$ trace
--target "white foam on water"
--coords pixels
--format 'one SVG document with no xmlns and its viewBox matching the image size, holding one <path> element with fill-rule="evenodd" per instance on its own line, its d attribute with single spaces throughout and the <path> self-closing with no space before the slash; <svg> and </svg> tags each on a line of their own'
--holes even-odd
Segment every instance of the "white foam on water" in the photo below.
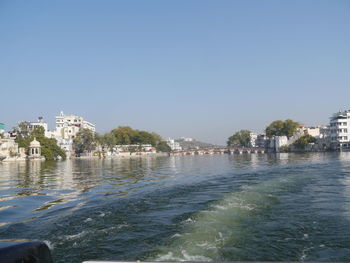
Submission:
<svg viewBox="0 0 350 263">
<path fill-rule="evenodd" d="M 183 259 L 179 257 L 175 257 L 172 252 L 168 252 L 167 254 L 161 255 L 160 255 L 157 257 L 158 261 L 184 261 Z"/>
<path fill-rule="evenodd" d="M 185 220 L 181 223 L 188 224 L 193 223 L 196 221 L 194 220 L 195 219 L 189 218 Z"/>
<path fill-rule="evenodd" d="M 64 239 L 67 240 L 74 240 L 82 237 L 88 234 L 89 234 L 89 232 L 84 230 L 81 232 L 76 234 L 70 235 L 68 235 L 64 236 Z"/>
<path fill-rule="evenodd" d="M 211 261 L 211 258 L 206 257 L 201 255 L 192 255 L 188 254 L 186 250 L 182 250 L 181 252 L 183 256 L 184 260 L 181 261 Z"/>
<path fill-rule="evenodd" d="M 123 224 L 121 224 L 117 226 L 117 229 L 121 229 L 122 228 L 130 226 L 126 223 Z"/>
<path fill-rule="evenodd" d="M 223 199 L 209 206 L 205 211 L 199 212 L 195 215 L 183 221 L 183 232 L 175 234 L 171 238 L 171 243 L 164 247 L 159 248 L 159 252 L 156 257 L 149 260 L 162 261 L 199 261 L 222 260 L 221 248 L 228 246 L 233 249 L 241 250 L 241 241 L 249 238 L 250 234 L 246 228 L 245 223 L 259 216 L 259 213 L 263 212 L 280 202 L 277 194 L 283 187 L 286 191 L 298 181 L 297 176 L 293 177 L 280 179 L 280 178 L 270 180 L 254 185 L 242 187 L 242 191 L 236 192 L 229 194 Z M 300 258 L 306 258 L 306 250 L 304 253 Z"/>
<path fill-rule="evenodd" d="M 87 218 L 82 222 L 90 222 L 94 220 L 91 218 Z"/>
<path fill-rule="evenodd" d="M 46 244 L 51 251 L 54 250 L 54 247 L 52 243 L 48 240 L 47 240 L 42 241 Z"/>
<path fill-rule="evenodd" d="M 219 205 L 215 205 L 217 206 L 214 206 L 214 208 L 222 210 L 227 210 L 228 208 L 224 206 Z"/>
<path fill-rule="evenodd" d="M 205 243 L 197 244 L 196 245 L 200 247 L 207 247 L 208 245 L 208 244 L 206 241 Z"/>
</svg>

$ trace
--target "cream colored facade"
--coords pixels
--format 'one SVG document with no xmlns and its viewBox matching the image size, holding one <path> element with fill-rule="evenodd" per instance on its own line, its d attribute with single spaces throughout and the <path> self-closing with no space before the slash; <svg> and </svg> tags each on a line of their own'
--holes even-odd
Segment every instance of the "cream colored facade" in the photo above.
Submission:
<svg viewBox="0 0 350 263">
<path fill-rule="evenodd" d="M 88 129 L 94 132 L 96 131 L 95 125 L 89 122 L 84 120 L 84 118 L 79 116 L 73 115 L 66 115 L 61 111 L 59 116 L 56 116 L 56 127 L 54 132 L 49 136 L 57 139 L 59 146 L 67 152 L 69 157 L 69 152 L 73 152 L 73 141 L 77 133 L 82 129 Z"/>
</svg>

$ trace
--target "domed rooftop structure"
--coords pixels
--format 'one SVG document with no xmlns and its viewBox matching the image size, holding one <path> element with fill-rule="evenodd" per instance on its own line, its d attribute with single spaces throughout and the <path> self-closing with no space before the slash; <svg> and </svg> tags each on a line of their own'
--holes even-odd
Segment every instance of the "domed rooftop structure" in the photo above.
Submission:
<svg viewBox="0 0 350 263">
<path fill-rule="evenodd" d="M 36 140 L 36 138 L 34 138 L 34 140 L 30 143 L 30 147 L 33 148 L 41 147 L 41 146 L 40 142 Z"/>
</svg>

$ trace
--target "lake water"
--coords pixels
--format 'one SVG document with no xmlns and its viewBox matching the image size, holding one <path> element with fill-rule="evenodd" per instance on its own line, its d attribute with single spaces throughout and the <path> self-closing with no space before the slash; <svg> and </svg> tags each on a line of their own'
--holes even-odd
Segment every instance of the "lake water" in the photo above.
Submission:
<svg viewBox="0 0 350 263">
<path fill-rule="evenodd" d="M 90 259 L 120 260 L 195 261 L 209 260 L 222 261 L 350 261 L 350 153 L 335 153 L 331 154 L 269 154 L 161 157 L 154 158 L 99 160 L 73 160 L 54 162 L 0 163 L 0 246 L 16 242 L 36 240 L 45 241 L 51 247 L 55 262 L 79 262 Z"/>
</svg>

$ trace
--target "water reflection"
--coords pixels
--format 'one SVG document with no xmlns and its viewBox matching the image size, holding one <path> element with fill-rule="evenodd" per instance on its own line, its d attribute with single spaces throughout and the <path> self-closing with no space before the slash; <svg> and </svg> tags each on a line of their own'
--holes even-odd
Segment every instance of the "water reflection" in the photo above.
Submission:
<svg viewBox="0 0 350 263">
<path fill-rule="evenodd" d="M 327 161 L 334 155 L 316 154 L 306 154 L 302 155 L 283 153 L 279 154 L 252 154 L 230 155 L 198 156 L 179 156 L 152 158 L 129 158 L 70 160 L 58 162 L 45 162 L 37 161 L 10 163 L 0 163 L 0 215 L 5 214 L 2 222 L 23 220 L 41 215 L 46 210 L 58 207 L 75 206 L 87 201 L 102 198 L 125 197 L 147 191 L 154 191 L 177 185 L 192 184 L 224 175 L 233 175 L 237 173 L 270 167 L 285 165 L 293 165 L 307 162 L 314 163 Z M 349 154 L 337 154 L 335 158 L 342 162 L 349 158 Z M 343 183 L 349 184 L 347 177 Z"/>
<path fill-rule="evenodd" d="M 221 236 L 228 234 L 227 247 L 217 247 L 222 251 L 228 251 L 236 245 L 241 245 L 239 255 L 236 250 L 221 260 L 256 259 L 274 260 L 282 258 L 295 261 L 300 250 L 307 259 L 317 258 L 318 249 L 312 258 L 312 249 L 305 251 L 315 244 L 324 245 L 319 240 L 334 244 L 334 248 L 343 246 L 341 241 L 329 238 L 334 231 L 344 230 L 350 218 L 350 179 L 350 154 L 262 154 L 183 156 L 153 158 L 72 160 L 57 162 L 0 163 L 0 235 L 5 243 L 30 238 L 50 241 L 55 245 L 56 262 L 81 262 L 88 259 L 126 259 L 130 260 L 145 259 L 161 244 L 171 241 L 176 233 L 182 234 L 183 227 L 191 223 L 198 224 L 199 233 L 203 228 L 202 221 L 196 221 L 198 214 L 209 214 L 207 230 L 212 227 L 212 216 L 225 222 L 217 225 Z M 220 230 L 226 223 L 230 224 L 236 220 L 243 228 Z M 217 207 L 212 214 L 207 212 L 213 205 Z M 342 221 L 341 215 L 348 219 Z M 344 236 L 342 231 L 337 237 Z"/>
<path fill-rule="evenodd" d="M 162 166 L 165 164 L 164 169 L 168 169 L 166 162 L 164 163 L 162 158 L 134 158 L 130 159 L 113 159 L 99 160 L 95 159 L 87 160 L 70 160 L 59 162 L 45 162 L 37 161 L 10 163 L 0 163 L 0 170 L 1 179 L 0 184 L 0 212 L 15 219 L 24 219 L 30 217 L 34 214 L 34 218 L 47 209 L 51 209 L 58 205 L 77 205 L 79 201 L 100 195 L 105 196 L 112 195 L 125 196 L 140 188 L 145 186 L 164 177 L 162 173 Z M 5 221 L 0 222 L 4 226 Z M 23 206 L 23 210 L 18 208 Z"/>
</svg>

